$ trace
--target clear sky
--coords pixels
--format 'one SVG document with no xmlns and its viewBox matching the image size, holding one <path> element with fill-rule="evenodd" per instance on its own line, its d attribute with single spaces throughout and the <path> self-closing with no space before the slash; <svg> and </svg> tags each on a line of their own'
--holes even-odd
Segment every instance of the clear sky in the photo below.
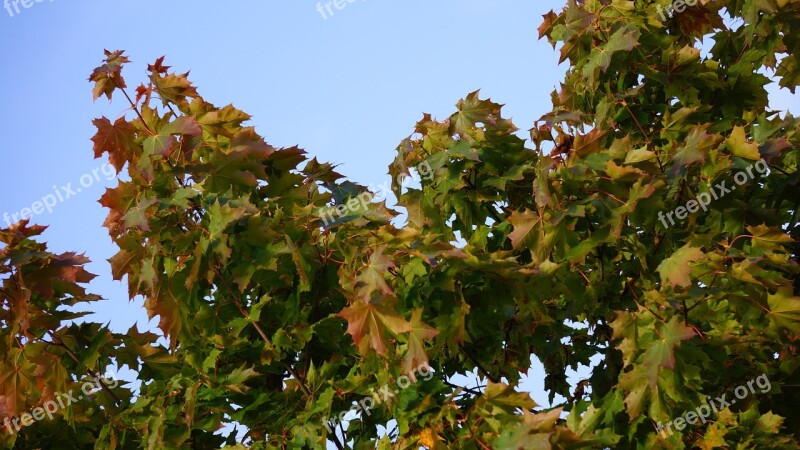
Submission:
<svg viewBox="0 0 800 450">
<path fill-rule="evenodd" d="M 320 13 L 316 0 L 241 0 L 231 1 L 185 0 L 25 0 L 31 6 L 0 10 L 0 214 L 13 214 L 61 196 L 64 200 L 34 217 L 33 222 L 51 227 L 44 235 L 53 251 L 84 251 L 93 261 L 89 270 L 98 275 L 90 290 L 108 299 L 97 306 L 94 321 L 109 322 L 115 331 L 123 331 L 138 321 L 142 327 L 150 327 L 139 301 L 129 302 L 124 284 L 113 281 L 106 260 L 117 251 L 101 224 L 107 212 L 96 202 L 110 182 L 91 153 L 92 119 L 104 114 L 113 119 L 125 112 L 126 104 L 118 99 L 112 107 L 104 98 L 93 104 L 88 76 L 103 58 L 103 49 L 125 49 L 132 62 L 124 71 L 129 87 L 145 79 L 145 65 L 166 54 L 166 64 L 180 71 L 191 71 L 191 78 L 205 99 L 220 106 L 230 103 L 254 116 L 251 123 L 274 147 L 298 145 L 323 161 L 342 163 L 339 171 L 362 184 L 383 184 L 397 144 L 410 133 L 424 111 L 442 119 L 453 112 L 455 102 L 471 91 L 482 88 L 482 94 L 506 105 L 505 112 L 523 130 L 550 109 L 550 94 L 563 78 L 566 65 L 557 66 L 557 55 L 547 42 L 536 39 L 542 13 L 562 7 L 565 0 L 356 0 L 330 15 L 322 2 Z M 541 372 L 536 369 L 526 384 L 537 403 L 547 404 Z M 800 113 L 800 100 L 785 93 L 773 96 L 773 108 Z"/>
</svg>

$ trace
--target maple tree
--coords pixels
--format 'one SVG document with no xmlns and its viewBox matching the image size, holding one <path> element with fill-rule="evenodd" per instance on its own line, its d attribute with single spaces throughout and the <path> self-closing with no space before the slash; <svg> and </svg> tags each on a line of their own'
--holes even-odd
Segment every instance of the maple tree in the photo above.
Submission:
<svg viewBox="0 0 800 450">
<path fill-rule="evenodd" d="M 119 335 L 96 323 L 72 324 L 80 315 L 58 308 L 99 299 L 80 286 L 90 280 L 82 255 L 52 255 L 34 238 L 43 231 L 24 222 L 0 232 L 0 322 L 0 417 L 16 416 L 110 365 L 134 369 L 142 385 L 115 387 L 16 434 L 0 436 L 7 447 L 40 448 L 57 438 L 68 448 L 368 448 L 797 448 L 800 311 L 798 251 L 800 120 L 770 109 L 765 85 L 773 81 L 794 92 L 800 78 L 800 0 L 722 0 L 692 5 L 662 21 L 658 11 L 672 1 L 569 1 L 563 11 L 547 13 L 539 30 L 569 64 L 565 80 L 553 97 L 553 109 L 537 122 L 526 141 L 498 104 L 472 93 L 457 104 L 457 112 L 442 121 L 425 114 L 388 168 L 399 207 L 373 202 L 324 228 L 320 217 L 333 206 L 356 202 L 368 189 L 344 179 L 331 164 L 308 158 L 301 148 L 272 148 L 246 123 L 251 117 L 232 106 L 218 107 L 204 101 L 186 75 L 173 73 L 162 58 L 148 66 L 148 79 L 129 95 L 122 71 L 129 59 L 120 51 L 110 52 L 91 76 L 95 97 L 125 98 L 131 114 L 95 120 L 94 152 L 125 174 L 100 200 L 109 211 L 105 224 L 119 251 L 110 261 L 115 279 L 126 280 L 131 298 L 142 295 L 150 317 L 158 317 L 161 334 L 134 329 Z M 656 427 L 764 373 L 772 388 L 730 406 L 713 419 L 664 434 Z M 326 422 L 421 365 L 433 368 L 433 378 L 416 382 L 337 428 Z M 534 357 L 543 363 L 551 402 L 559 395 L 567 401 L 552 408 L 537 406 L 517 385 Z M 722 183 L 736 187 L 667 229 L 657 215 L 688 203 Z M 414 189 L 398 181 L 424 161 L 434 174 Z M 770 174 L 738 183 L 735 175 L 763 159 Z M 453 375 L 477 373 L 486 384 L 478 389 L 455 384 Z M 567 382 L 566 371 L 589 365 L 592 375 L 575 387 Z"/>
</svg>

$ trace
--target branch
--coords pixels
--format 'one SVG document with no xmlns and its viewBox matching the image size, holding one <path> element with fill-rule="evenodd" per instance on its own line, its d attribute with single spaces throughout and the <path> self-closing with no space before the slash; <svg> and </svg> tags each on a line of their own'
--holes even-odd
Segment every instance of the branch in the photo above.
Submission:
<svg viewBox="0 0 800 450">
<path fill-rule="evenodd" d="M 494 383 L 500 383 L 501 381 L 497 378 L 493 376 L 482 366 L 480 362 L 469 353 L 463 345 L 460 348 L 465 356 L 472 362 L 483 376 L 488 379 Z"/>
<path fill-rule="evenodd" d="M 236 300 L 236 305 L 240 312 L 245 318 L 250 319 L 250 315 L 245 309 L 242 301 L 236 293 L 227 282 L 227 279 L 222 276 L 217 267 L 214 266 L 213 269 L 218 277 L 230 294 L 234 296 Z M 304 381 L 290 364 L 284 361 L 281 361 L 292 377 L 296 379 L 303 393 L 309 398 L 314 397 L 310 391 L 305 385 Z M 252 324 L 265 343 L 271 348 L 275 348 L 275 346 L 271 340 L 257 322 L 251 321 Z"/>
<path fill-rule="evenodd" d="M 446 385 L 456 389 L 460 389 L 465 391 L 476 396 L 482 396 L 483 392 L 474 389 L 461 386 L 449 382 L 445 380 L 442 382 Z"/>
<path fill-rule="evenodd" d="M 116 407 L 123 402 L 104 382 L 100 375 L 95 372 L 88 367 L 86 369 L 87 373 L 95 379 L 104 391 L 114 398 Z M 80 361 L 72 350 L 57 336 L 52 331 L 48 331 L 47 333 L 56 345 L 64 349 L 66 352 L 75 363 L 80 365 Z"/>
<path fill-rule="evenodd" d="M 145 129 L 149 132 L 151 136 L 155 134 L 148 126 L 139 110 L 136 105 L 130 97 L 125 89 L 120 85 L 118 81 L 115 77 L 111 76 L 118 89 L 124 94 L 134 112 L 136 113 Z"/>
<path fill-rule="evenodd" d="M 332 433 L 331 432 L 331 437 L 334 444 L 339 450 L 344 450 L 344 446 L 343 445 L 336 434 L 336 430 L 334 426 L 334 429 Z"/>
<path fill-rule="evenodd" d="M 488 212 L 497 223 L 498 224 L 502 224 L 504 221 L 497 214 L 497 212 L 493 209 L 494 205 L 488 205 L 487 208 Z"/>
</svg>

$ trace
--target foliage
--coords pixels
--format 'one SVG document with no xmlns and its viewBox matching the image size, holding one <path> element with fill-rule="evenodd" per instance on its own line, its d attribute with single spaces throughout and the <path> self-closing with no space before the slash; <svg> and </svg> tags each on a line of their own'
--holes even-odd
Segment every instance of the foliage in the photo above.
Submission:
<svg viewBox="0 0 800 450">
<path fill-rule="evenodd" d="M 91 448 L 85 433 L 97 432 L 96 448 L 324 448 L 328 440 L 340 448 L 747 448 L 797 448 L 800 311 L 798 265 L 799 119 L 768 109 L 769 72 L 791 91 L 799 80 L 800 2 L 792 0 L 723 0 L 689 6 L 661 22 L 658 9 L 671 1 L 569 1 L 563 12 L 547 14 L 539 30 L 570 64 L 564 83 L 553 95 L 553 109 L 531 129 L 531 147 L 497 104 L 472 93 L 457 104 L 457 113 L 442 121 L 424 115 L 389 167 L 401 213 L 375 201 L 325 229 L 319 217 L 330 207 L 356 202 L 367 188 L 342 179 L 332 165 L 307 158 L 300 148 L 272 148 L 246 123 L 250 117 L 230 105 L 220 108 L 203 100 L 186 75 L 171 72 L 160 59 L 148 67 L 149 79 L 130 97 L 121 71 L 128 60 L 121 52 L 106 52 L 106 61 L 91 74 L 95 97 L 125 95 L 131 116 L 95 120 L 94 156 L 105 156 L 124 176 L 100 201 L 110 212 L 104 224 L 121 251 L 110 260 L 115 279 L 127 279 L 130 297 L 143 296 L 167 343 L 153 333 L 112 334 L 99 325 L 60 325 L 78 317 L 57 307 L 95 299 L 76 285 L 89 280 L 76 255 L 51 255 L 30 239 L 42 230 L 22 224 L 2 232 L 3 361 L 0 371 L 6 415 L 20 413 L 75 380 L 75 374 L 112 364 L 134 368 L 143 383 L 134 394 L 120 388 L 117 403 L 109 393 L 101 408 L 72 410 L 53 422 L 37 424 L 37 434 L 62 429 L 76 448 Z M 771 391 L 756 393 L 720 412 L 713 422 L 692 424 L 667 436 L 655 428 L 763 374 L 769 376 Z M 325 422 L 422 365 L 430 365 L 436 373 L 429 381 L 418 380 L 333 434 Z M 555 408 L 540 408 L 516 388 L 534 356 L 546 366 L 545 389 L 568 400 Z M 659 217 L 725 182 L 732 190 L 669 227 Z M 404 187 L 401 179 L 423 162 L 434 172 L 416 188 Z M 453 384 L 452 375 L 477 372 L 487 384 L 478 390 Z M 768 164 L 770 174 L 737 183 L 737 177 L 759 159 Z M 243 443 L 218 432 L 223 423 L 239 423 L 248 433 Z M 570 387 L 565 371 L 592 365 L 591 378 Z M 397 426 L 381 438 L 377 429 L 394 419 Z M 20 435 L 17 442 L 34 442 L 33 427 Z"/>
<path fill-rule="evenodd" d="M 112 333 L 102 325 L 86 322 L 77 325 L 74 321 L 88 314 L 71 312 L 64 309 L 97 301 L 100 297 L 87 293 L 81 285 L 95 278 L 82 267 L 90 261 L 84 256 L 71 253 L 57 255 L 47 251 L 46 245 L 36 242 L 34 238 L 44 232 L 44 227 L 28 225 L 26 220 L 0 231 L 0 240 L 4 245 L 0 252 L 0 356 L 0 418 L 17 417 L 48 402 L 57 402 L 59 395 L 73 391 L 79 393 L 82 382 L 104 375 L 116 354 L 111 350 L 117 348 L 127 338 Z M 9 440 L 7 426 L 16 431 L 15 425 L 3 424 L 2 442 L 9 445 L 16 440 L 17 448 L 48 448 L 55 441 L 65 442 L 60 448 L 73 449 L 92 448 L 99 429 L 108 423 L 113 423 L 122 403 L 131 401 L 131 393 L 123 388 L 106 386 L 104 392 L 72 404 L 67 408 L 59 408 L 52 421 L 37 421 Z"/>
</svg>

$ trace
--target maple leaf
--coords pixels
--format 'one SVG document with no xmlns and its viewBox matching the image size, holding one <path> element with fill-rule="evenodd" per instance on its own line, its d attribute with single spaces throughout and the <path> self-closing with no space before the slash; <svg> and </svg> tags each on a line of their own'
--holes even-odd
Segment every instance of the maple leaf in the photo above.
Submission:
<svg viewBox="0 0 800 450">
<path fill-rule="evenodd" d="M 122 69 L 124 64 L 129 62 L 129 59 L 123 55 L 124 51 L 112 51 L 105 50 L 106 59 L 104 60 L 104 64 L 94 69 L 88 80 L 95 82 L 93 93 L 94 100 L 105 94 L 110 101 L 112 97 L 113 91 L 118 88 L 122 89 L 126 87 L 125 81 L 121 74 Z"/>
<path fill-rule="evenodd" d="M 757 424 L 758 428 L 764 431 L 771 433 L 778 433 L 784 421 L 784 417 L 775 414 L 770 411 L 762 415 L 758 419 Z"/>
<path fill-rule="evenodd" d="M 695 443 L 703 450 L 711 450 L 718 449 L 726 446 L 725 436 L 729 430 L 722 423 L 716 422 L 707 428 L 701 440 Z"/>
<path fill-rule="evenodd" d="M 147 71 L 151 72 L 155 72 L 161 74 L 167 73 L 171 66 L 167 66 L 163 65 L 165 58 L 165 54 L 156 60 L 153 64 L 148 64 Z"/>
<path fill-rule="evenodd" d="M 593 77 L 595 71 L 599 70 L 605 73 L 610 65 L 614 54 L 624 51 L 629 51 L 638 46 L 639 42 L 640 30 L 629 26 L 624 26 L 615 31 L 605 44 L 594 49 L 584 67 L 582 72 L 585 78 L 589 79 Z"/>
<path fill-rule="evenodd" d="M 150 223 L 148 219 L 149 214 L 148 209 L 159 202 L 156 197 L 148 197 L 140 200 L 135 207 L 132 207 L 125 212 L 121 219 L 122 229 L 125 230 L 136 228 L 145 231 L 150 231 Z"/>
<path fill-rule="evenodd" d="M 193 87 L 188 79 L 189 72 L 180 75 L 171 73 L 162 76 L 157 72 L 153 72 L 150 78 L 165 106 L 171 102 L 180 105 L 187 105 L 186 98 L 194 98 L 198 97 L 197 90 Z"/>
<path fill-rule="evenodd" d="M 563 14 L 563 25 L 553 25 L 553 32 L 547 36 L 555 48 L 556 41 L 560 40 L 565 42 L 561 49 L 558 63 L 560 64 L 567 59 L 575 47 L 570 41 L 573 38 L 589 33 L 593 28 L 594 14 L 588 11 L 573 0 L 569 0 Z M 560 16 L 558 19 L 550 19 L 553 23 L 562 21 Z M 547 32 L 546 28 L 540 29 L 539 32 Z"/>
<path fill-rule="evenodd" d="M 504 383 L 496 383 L 488 381 L 484 394 L 479 400 L 484 408 L 496 408 L 508 414 L 516 414 L 518 410 L 527 411 L 537 406 L 528 393 L 522 392 L 518 392 L 512 387 Z"/>
<path fill-rule="evenodd" d="M 140 84 L 136 89 L 135 103 L 139 103 L 143 98 L 148 98 L 151 93 L 151 89 L 143 84 Z"/>
<path fill-rule="evenodd" d="M 727 148 L 733 155 L 747 159 L 754 160 L 759 160 L 761 157 L 758 149 L 758 145 L 754 143 L 749 143 L 745 134 L 745 131 L 743 127 L 735 127 L 731 133 L 731 134 L 725 142 Z"/>
<path fill-rule="evenodd" d="M 694 6 L 688 7 L 681 13 L 675 14 L 673 18 L 677 20 L 681 32 L 694 38 L 698 38 L 725 27 L 722 17 L 715 11 L 709 7 L 708 2 L 698 1 Z"/>
<path fill-rule="evenodd" d="M 704 161 L 707 157 L 710 150 L 718 146 L 722 140 L 721 136 L 715 134 L 711 135 L 706 132 L 705 128 L 696 125 L 689 133 L 685 142 L 672 157 L 674 163 L 673 172 L 675 174 L 679 173 L 681 169 L 686 168 L 696 163 Z"/>
<path fill-rule="evenodd" d="M 212 133 L 222 135 L 228 137 L 235 137 L 231 130 L 237 128 L 245 121 L 249 120 L 251 116 L 242 111 L 237 109 L 230 104 L 220 109 L 214 109 L 203 114 L 198 115 L 197 120 L 200 125 L 206 130 Z"/>
<path fill-rule="evenodd" d="M 434 449 L 438 442 L 442 440 L 436 433 L 433 429 L 425 428 L 419 435 L 418 444 L 430 449 Z"/>
<path fill-rule="evenodd" d="M 422 365 L 428 366 L 428 357 L 425 351 L 424 345 L 424 341 L 432 339 L 439 333 L 439 331 L 423 323 L 421 319 L 423 310 L 420 308 L 413 310 L 409 326 L 408 343 L 408 349 L 403 359 L 402 367 L 404 372 L 409 373 Z"/>
<path fill-rule="evenodd" d="M 558 426 L 563 409 L 559 407 L 544 412 L 534 413 L 528 410 L 522 410 L 522 424 L 518 427 L 509 427 L 494 443 L 494 448 L 521 450 L 526 449 L 552 449 L 551 441 L 580 443 L 581 439 L 569 430 Z"/>
<path fill-rule="evenodd" d="M 513 211 L 507 221 L 513 225 L 513 230 L 508 236 L 512 243 L 513 249 L 518 249 L 525 248 L 534 249 L 541 238 L 541 234 L 543 233 L 541 217 L 533 210 L 527 210 L 523 211 Z"/>
<path fill-rule="evenodd" d="M 133 253 L 131 253 L 125 250 L 121 250 L 108 260 L 111 265 L 113 279 L 119 281 L 130 271 L 132 264 L 139 256 Z"/>
<path fill-rule="evenodd" d="M 574 147 L 575 152 L 582 157 L 585 157 L 589 154 L 598 151 L 602 146 L 602 139 L 609 133 L 605 130 L 595 129 L 584 135 L 580 135 L 575 136 Z"/>
<path fill-rule="evenodd" d="M 691 264 L 704 258 L 705 254 L 700 249 L 686 245 L 678 250 L 669 257 L 661 262 L 657 269 L 661 277 L 661 283 L 668 284 L 674 288 L 678 286 L 685 288 L 691 284 L 690 273 L 691 275 Z"/>
<path fill-rule="evenodd" d="M 767 251 L 773 252 L 782 250 L 784 246 L 793 243 L 793 238 L 776 227 L 769 227 L 765 225 L 759 225 L 757 226 L 748 226 L 747 229 L 753 237 L 752 238 L 753 247 Z"/>
<path fill-rule="evenodd" d="M 495 126 L 500 118 L 502 105 L 497 104 L 489 100 L 479 100 L 479 90 L 471 93 L 457 103 L 458 112 L 452 115 L 450 119 L 450 134 L 458 134 L 465 137 L 473 128 L 477 122 L 484 122 L 485 124 Z"/>
<path fill-rule="evenodd" d="M 243 366 L 228 374 L 222 383 L 228 389 L 237 393 L 244 394 L 249 388 L 244 384 L 246 381 L 259 375 L 252 367 L 248 368 Z"/>
<path fill-rule="evenodd" d="M 675 359 L 674 348 L 682 341 L 690 339 L 696 334 L 693 328 L 686 325 L 677 317 L 673 317 L 670 321 L 659 328 L 658 335 L 658 339 L 648 345 L 643 357 L 643 365 L 650 387 L 655 387 L 658 374 L 661 369 L 674 369 L 675 365 Z"/>
<path fill-rule="evenodd" d="M 191 116 L 181 116 L 169 123 L 161 129 L 157 135 L 149 136 L 144 140 L 143 146 L 145 155 L 158 155 L 165 156 L 171 153 L 178 144 L 177 139 L 172 135 L 183 135 L 195 137 L 201 134 L 202 130 L 198 122 Z"/>
<path fill-rule="evenodd" d="M 258 185 L 259 181 L 267 178 L 266 170 L 268 159 L 272 156 L 279 154 L 274 148 L 263 142 L 263 139 L 256 135 L 252 129 L 248 128 L 236 133 L 236 137 L 231 141 L 228 148 L 221 149 L 222 151 L 212 153 L 208 163 L 213 167 L 211 175 L 201 182 L 208 189 L 219 191 L 225 191 L 234 186 L 241 186 L 254 187 Z"/>
<path fill-rule="evenodd" d="M 168 124 L 161 130 L 161 134 L 172 135 L 183 135 L 196 136 L 200 135 L 202 131 L 200 125 L 193 116 L 181 116 Z"/>
<path fill-rule="evenodd" d="M 765 159 L 769 160 L 773 158 L 779 157 L 785 152 L 783 151 L 792 147 L 784 136 L 776 139 L 771 139 L 767 141 L 761 146 L 759 148 L 759 154 L 763 156 Z"/>
<path fill-rule="evenodd" d="M 137 194 L 135 185 L 131 182 L 120 182 L 116 188 L 108 188 L 98 202 L 103 206 L 109 209 L 109 213 L 103 224 L 109 231 L 110 236 L 114 236 L 123 229 L 123 218 L 129 210 L 137 201 Z"/>
<path fill-rule="evenodd" d="M 362 354 L 368 354 L 368 350 L 371 348 L 381 355 L 386 355 L 387 345 L 386 335 L 390 332 L 397 335 L 410 331 L 409 323 L 400 315 L 381 300 L 371 303 L 358 301 L 342 310 L 338 315 L 349 323 L 346 334 L 350 334 Z"/>
<path fill-rule="evenodd" d="M 553 25 L 557 18 L 557 16 L 552 10 L 547 13 L 543 15 L 543 19 L 542 23 L 537 30 L 539 34 L 539 39 L 544 37 L 553 29 Z"/>
<path fill-rule="evenodd" d="M 136 129 L 122 117 L 119 118 L 112 124 L 110 120 L 104 117 L 93 120 L 93 124 L 97 127 L 97 132 L 92 139 L 94 146 L 93 150 L 95 158 L 100 158 L 106 151 L 109 155 L 109 161 L 115 168 L 117 173 L 120 173 L 127 161 L 129 161 L 136 147 L 133 138 Z"/>
<path fill-rule="evenodd" d="M 772 294 L 768 295 L 769 314 L 769 318 L 776 327 L 790 330 L 796 335 L 800 335 L 800 297 L 794 296 L 791 287 L 780 287 L 774 295 Z"/>
<path fill-rule="evenodd" d="M 164 336 L 170 338 L 170 344 L 174 349 L 177 345 L 179 335 L 183 332 L 191 333 L 191 327 L 188 326 L 191 322 L 187 314 L 186 308 L 181 307 L 180 297 L 184 298 L 187 291 L 179 282 L 170 280 L 163 284 L 159 284 L 155 287 L 155 291 L 152 295 L 148 295 L 145 301 L 145 307 L 151 319 L 159 317 L 158 327 L 162 330 Z"/>
<path fill-rule="evenodd" d="M 167 134 L 157 134 L 159 135 L 149 136 L 144 140 L 143 144 L 144 156 L 157 155 L 164 156 L 170 154 L 173 149 L 177 145 L 177 141 L 174 136 Z"/>
<path fill-rule="evenodd" d="M 0 359 L 0 396 L 3 400 L 5 410 L 10 411 L 15 416 L 22 412 L 23 409 L 34 391 L 32 384 L 32 373 L 35 367 L 28 359 L 23 356 L 23 349 L 8 349 L 5 356 L 10 361 L 14 361 L 13 365 L 6 364 Z"/>
<path fill-rule="evenodd" d="M 363 302 L 369 302 L 372 298 L 375 292 L 385 296 L 394 297 L 395 293 L 387 283 L 385 277 L 389 270 L 395 266 L 390 257 L 383 253 L 386 247 L 384 246 L 372 253 L 368 262 L 364 268 L 359 273 L 355 286 L 358 298 Z"/>
</svg>

